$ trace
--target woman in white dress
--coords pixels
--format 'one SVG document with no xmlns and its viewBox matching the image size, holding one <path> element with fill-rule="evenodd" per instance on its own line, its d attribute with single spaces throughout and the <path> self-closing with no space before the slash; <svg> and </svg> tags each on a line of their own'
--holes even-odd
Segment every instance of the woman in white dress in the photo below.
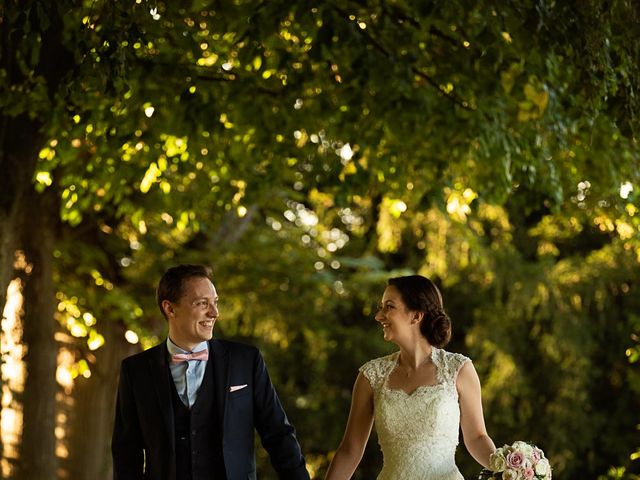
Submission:
<svg viewBox="0 0 640 480">
<path fill-rule="evenodd" d="M 382 326 L 385 340 L 395 343 L 400 349 L 396 353 L 369 361 L 361 367 L 353 389 L 351 408 L 344 436 L 331 463 L 325 479 L 334 480 L 350 479 L 361 459 L 374 422 L 384 461 L 378 480 L 464 480 L 455 463 L 455 452 L 461 427 L 465 446 L 479 464 L 488 468 L 490 455 L 496 448 L 486 431 L 482 408 L 480 380 L 472 363 L 466 356 L 442 350 L 451 337 L 451 322 L 444 310 L 441 294 L 435 285 L 426 277 L 413 275 L 389 279 L 375 319 Z"/>
</svg>

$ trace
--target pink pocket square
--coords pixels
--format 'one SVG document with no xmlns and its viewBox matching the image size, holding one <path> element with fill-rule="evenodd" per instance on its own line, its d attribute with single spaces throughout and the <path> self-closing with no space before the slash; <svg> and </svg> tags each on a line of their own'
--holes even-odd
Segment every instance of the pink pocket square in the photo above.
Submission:
<svg viewBox="0 0 640 480">
<path fill-rule="evenodd" d="M 248 386 L 247 384 L 242 384 L 244 385 L 236 385 L 230 386 L 229 391 L 231 393 L 242 389 Z"/>
</svg>

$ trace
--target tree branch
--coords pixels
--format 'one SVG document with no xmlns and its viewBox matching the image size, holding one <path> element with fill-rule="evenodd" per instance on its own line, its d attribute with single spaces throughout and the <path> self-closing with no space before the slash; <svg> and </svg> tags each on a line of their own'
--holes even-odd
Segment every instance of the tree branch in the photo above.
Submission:
<svg viewBox="0 0 640 480">
<path fill-rule="evenodd" d="M 414 65 L 410 65 L 410 68 L 413 73 L 423 79 L 429 84 L 434 87 L 444 96 L 455 104 L 464 109 L 470 111 L 475 111 L 475 108 L 471 107 L 468 102 L 449 92 L 433 78 L 418 68 Z M 359 28 L 355 30 L 361 35 L 367 39 L 369 43 L 387 58 L 390 62 L 394 62 L 396 57 L 376 39 L 365 30 Z M 332 3 L 331 7 L 342 16 L 348 18 L 349 14 L 341 8 Z"/>
</svg>

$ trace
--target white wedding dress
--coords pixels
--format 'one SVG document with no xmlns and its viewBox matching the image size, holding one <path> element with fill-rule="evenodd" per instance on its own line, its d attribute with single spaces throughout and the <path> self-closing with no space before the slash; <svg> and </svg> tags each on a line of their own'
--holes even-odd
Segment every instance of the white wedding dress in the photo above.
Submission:
<svg viewBox="0 0 640 480">
<path fill-rule="evenodd" d="M 384 465 L 376 480 L 464 480 L 455 463 L 455 451 L 458 444 L 459 434 L 460 414 L 457 389 L 455 384 L 457 373 L 464 363 L 471 360 L 465 356 L 440 349 L 432 348 L 432 360 L 437 369 L 437 384 L 418 387 L 415 391 L 409 394 L 401 390 L 391 389 L 388 384 L 388 377 L 398 362 L 399 352 L 367 362 L 359 369 L 371 384 L 374 394 L 374 418 L 379 442 L 383 455 Z"/>
</svg>

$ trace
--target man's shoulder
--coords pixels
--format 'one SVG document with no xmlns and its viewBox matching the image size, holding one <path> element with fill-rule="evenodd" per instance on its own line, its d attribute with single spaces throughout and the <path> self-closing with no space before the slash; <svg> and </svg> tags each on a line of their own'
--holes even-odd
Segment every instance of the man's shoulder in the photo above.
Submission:
<svg viewBox="0 0 640 480">
<path fill-rule="evenodd" d="M 260 353 L 258 348 L 253 345 L 231 340 L 221 339 L 215 339 L 211 341 L 214 348 L 217 346 L 229 352 L 234 354 L 247 355 L 255 355 Z"/>
<path fill-rule="evenodd" d="M 146 361 L 155 357 L 163 355 L 163 352 L 166 347 L 164 342 L 150 348 L 131 355 L 123 359 L 123 363 L 134 364 L 142 361 Z"/>
</svg>

